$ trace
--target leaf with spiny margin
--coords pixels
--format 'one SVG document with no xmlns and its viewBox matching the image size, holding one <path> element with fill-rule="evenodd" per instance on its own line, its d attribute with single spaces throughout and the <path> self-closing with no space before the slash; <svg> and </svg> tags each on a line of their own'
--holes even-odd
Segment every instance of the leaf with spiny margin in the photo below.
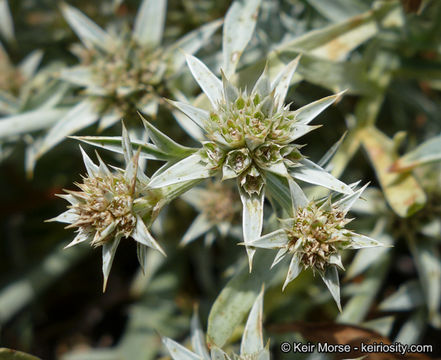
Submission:
<svg viewBox="0 0 441 360">
<path fill-rule="evenodd" d="M 437 161 L 441 161 L 441 136 L 436 136 L 424 142 L 417 147 L 413 150 L 407 153 L 394 162 L 389 170 L 396 172 L 401 172 L 408 171 L 418 166 L 426 164 Z"/>
<path fill-rule="evenodd" d="M 214 108 L 217 108 L 219 104 L 223 101 L 223 86 L 221 80 L 216 77 L 208 68 L 205 64 L 195 57 L 187 54 L 186 59 L 188 66 L 194 78 L 208 98 Z"/>
<path fill-rule="evenodd" d="M 187 157 L 162 171 L 158 175 L 153 176 L 149 185 L 152 188 L 158 188 L 191 180 L 202 179 L 213 176 L 217 171 L 212 169 L 210 164 L 206 163 L 200 153 L 197 152 Z"/>
<path fill-rule="evenodd" d="M 144 125 L 148 133 L 149 137 L 157 147 L 158 149 L 167 154 L 176 158 L 183 158 L 187 156 L 192 155 L 195 151 L 195 149 L 183 146 L 177 143 L 148 122 L 145 118 L 140 115 Z"/>
<path fill-rule="evenodd" d="M 61 10 L 66 20 L 67 21 L 86 47 L 90 49 L 96 47 L 103 50 L 107 51 L 112 43 L 112 39 L 107 32 L 102 29 L 79 10 L 71 6 L 66 3 L 62 3 Z"/>
<path fill-rule="evenodd" d="M 401 217 L 409 217 L 423 207 L 427 199 L 423 190 L 411 173 L 399 174 L 388 171 L 396 158 L 395 148 L 393 141 L 380 131 L 374 127 L 369 127 L 361 130 L 360 136 L 362 143 L 368 154 L 382 188 L 384 194 L 388 202 L 394 211 Z"/>
<path fill-rule="evenodd" d="M 251 39 L 257 20 L 261 0 L 235 0 L 229 8 L 225 17 L 222 46 L 223 50 L 223 69 L 228 77 L 234 74 L 238 63 L 243 51 Z"/>
<path fill-rule="evenodd" d="M 143 0 L 135 19 L 135 23 L 133 31 L 133 38 L 141 45 L 152 48 L 156 48 L 161 44 L 164 28 L 167 0 Z"/>
</svg>

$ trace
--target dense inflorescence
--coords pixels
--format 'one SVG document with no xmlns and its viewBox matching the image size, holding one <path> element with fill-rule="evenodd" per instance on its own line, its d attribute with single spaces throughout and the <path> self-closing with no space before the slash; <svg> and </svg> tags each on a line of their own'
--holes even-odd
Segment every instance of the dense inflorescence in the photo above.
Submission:
<svg viewBox="0 0 441 360">
<path fill-rule="evenodd" d="M 326 210 L 322 209 L 313 202 L 306 207 L 298 209 L 292 222 L 292 225 L 284 229 L 289 239 L 288 248 L 289 252 L 293 253 L 297 251 L 301 253 L 301 260 L 304 267 L 324 271 L 329 264 L 331 255 L 337 254 L 341 245 L 348 242 L 349 232 L 345 232 L 345 225 L 352 220 L 346 219 L 343 212 L 334 206 Z"/>
<path fill-rule="evenodd" d="M 136 219 L 132 207 L 134 198 L 136 194 L 135 184 L 129 184 L 122 174 L 110 175 L 102 177 L 85 177 L 82 184 L 76 184 L 83 191 L 79 192 L 69 191 L 68 193 L 72 195 L 78 201 L 71 206 L 78 218 L 76 222 L 67 227 L 77 227 L 79 232 L 90 235 L 94 234 L 91 244 L 96 247 L 108 242 L 112 239 L 121 235 L 127 238 L 133 231 L 136 225 Z"/>
</svg>

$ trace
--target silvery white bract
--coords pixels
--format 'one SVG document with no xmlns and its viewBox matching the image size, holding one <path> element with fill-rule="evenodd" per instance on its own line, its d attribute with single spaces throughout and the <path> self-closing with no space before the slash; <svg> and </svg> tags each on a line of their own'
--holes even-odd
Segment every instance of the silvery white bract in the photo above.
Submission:
<svg viewBox="0 0 441 360">
<path fill-rule="evenodd" d="M 281 219 L 282 228 L 259 238 L 248 244 L 253 247 L 267 249 L 277 249 L 278 251 L 272 266 L 278 263 L 287 256 L 292 256 L 283 289 L 300 274 L 302 270 L 310 268 L 319 274 L 330 291 L 340 310 L 340 289 L 337 268 L 344 270 L 341 259 L 340 251 L 347 249 L 357 249 L 384 246 L 384 244 L 364 235 L 358 234 L 344 227 L 353 219 L 347 219 L 346 214 L 358 199 L 367 185 L 350 195 L 346 195 L 332 204 L 330 197 L 326 200 L 320 202 L 316 201 L 309 202 L 295 182 L 290 181 L 290 185 L 293 204 L 292 218 Z"/>
<path fill-rule="evenodd" d="M 95 247 L 102 246 L 103 268 L 104 281 L 103 290 L 105 290 L 112 263 L 118 246 L 121 239 L 131 237 L 137 242 L 138 250 L 138 259 L 143 269 L 147 248 L 150 247 L 159 251 L 165 255 L 163 250 L 150 233 L 145 223 L 150 225 L 166 201 L 161 191 L 148 189 L 148 179 L 138 168 L 139 153 L 134 155 L 127 132 L 123 126 L 123 147 L 126 164 L 125 170 L 118 169 L 112 173 L 99 157 L 99 165 L 94 164 L 81 148 L 88 176 L 83 177 L 83 182 L 77 185 L 82 191 L 73 191 L 65 190 L 67 194 L 59 195 L 70 203 L 69 210 L 50 220 L 70 224 L 66 228 L 77 228 L 77 235 L 67 248 L 86 241 Z"/>
<path fill-rule="evenodd" d="M 205 245 L 210 246 L 220 233 L 223 238 L 229 234 L 235 235 L 241 231 L 237 225 L 241 207 L 239 196 L 229 182 L 209 182 L 203 187 L 194 187 L 180 197 L 194 207 L 199 213 L 184 235 L 181 241 L 181 245 L 185 245 L 195 240 L 199 237 L 205 234 Z"/>
<path fill-rule="evenodd" d="M 80 60 L 81 65 L 61 70 L 60 77 L 65 81 L 84 88 L 83 98 L 41 138 L 33 145 L 32 166 L 36 160 L 66 137 L 94 123 L 99 120 L 99 131 L 113 125 L 123 117 L 135 117 L 138 110 L 153 117 L 156 113 L 159 100 L 170 79 L 175 75 L 185 62 L 184 53 L 194 53 L 207 41 L 220 25 L 220 21 L 213 22 L 193 31 L 174 43 L 166 47 L 161 47 L 166 11 L 166 0 L 144 0 L 140 7 L 132 30 L 128 31 L 123 28 L 111 28 L 107 31 L 100 27 L 78 10 L 64 3 L 61 9 L 66 20 L 80 39 L 83 45 L 73 49 Z"/>
<path fill-rule="evenodd" d="M 187 55 L 187 63 L 191 72 L 210 102 L 211 106 L 209 111 L 204 110 L 182 102 L 170 101 L 174 106 L 185 114 L 204 131 L 207 141 L 202 141 L 203 147 L 196 153 L 175 164 L 152 178 L 151 187 L 161 187 L 187 180 L 207 178 L 220 173 L 223 180 L 236 178 L 243 206 L 243 234 L 246 245 L 260 236 L 263 222 L 263 206 L 265 193 L 266 173 L 273 173 L 288 179 L 298 179 L 316 185 L 320 185 L 341 193 L 352 194 L 352 189 L 306 158 L 300 152 L 300 146 L 292 142 L 317 127 L 307 125 L 319 114 L 334 102 L 341 94 L 330 96 L 293 111 L 284 103 L 291 80 L 300 58 L 292 61 L 282 69 L 275 79 L 270 80 L 267 67 L 250 91 L 244 91 L 234 86 L 226 76 L 232 76 L 240 56 L 251 37 L 254 25 L 249 23 L 247 28 L 243 28 L 243 17 L 233 13 L 230 9 L 225 20 L 223 36 L 224 69 L 227 74 L 222 73 L 222 80 L 218 79 L 201 61 L 191 55 Z M 246 8 L 251 7 L 257 3 L 252 1 L 234 2 L 232 8 L 239 3 Z M 254 249 L 247 247 L 249 262 L 251 270 Z"/>
<path fill-rule="evenodd" d="M 170 354 L 173 360 L 265 360 L 270 360 L 269 345 L 264 346 L 263 339 L 262 318 L 263 320 L 263 289 L 253 305 L 247 320 L 243 334 L 240 349 L 240 355 L 234 354 L 231 356 L 218 347 L 212 345 L 210 353 L 205 345 L 205 337 L 199 323 L 199 320 L 196 313 L 193 317 L 191 324 L 191 340 L 193 352 L 171 339 L 166 337 L 161 338 L 163 342 Z"/>
</svg>

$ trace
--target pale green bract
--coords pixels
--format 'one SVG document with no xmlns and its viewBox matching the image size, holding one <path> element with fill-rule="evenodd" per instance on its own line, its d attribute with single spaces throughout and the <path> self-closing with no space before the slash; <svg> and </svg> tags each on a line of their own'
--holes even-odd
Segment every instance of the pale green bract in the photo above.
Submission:
<svg viewBox="0 0 441 360">
<path fill-rule="evenodd" d="M 335 202 L 331 202 L 331 197 L 322 201 L 309 201 L 295 182 L 290 181 L 291 196 L 293 201 L 292 217 L 280 220 L 282 228 L 259 238 L 246 245 L 258 248 L 278 250 L 272 266 L 276 265 L 287 256 L 292 256 L 285 281 L 283 285 L 283 289 L 300 274 L 302 270 L 310 268 L 319 274 L 331 293 L 341 312 L 339 279 L 337 268 L 344 270 L 341 257 L 341 251 L 347 249 L 358 249 L 376 247 L 386 245 L 367 236 L 358 234 L 344 227 L 353 219 L 347 219 L 346 215 L 350 208 L 359 198 L 367 185 Z"/>
<path fill-rule="evenodd" d="M 171 339 L 166 337 L 161 338 L 164 344 L 171 356 L 173 360 L 252 360 L 270 360 L 269 347 L 269 342 L 265 347 L 263 341 L 263 331 L 262 327 L 263 315 L 263 297 L 264 293 L 263 288 L 259 295 L 255 301 L 249 314 L 243 333 L 240 349 L 240 354 L 235 354 L 229 355 L 220 348 L 215 346 L 211 347 L 210 354 L 207 349 L 204 338 L 203 332 L 201 328 L 197 314 L 195 313 L 192 319 L 191 326 L 191 341 L 193 352 Z"/>
</svg>

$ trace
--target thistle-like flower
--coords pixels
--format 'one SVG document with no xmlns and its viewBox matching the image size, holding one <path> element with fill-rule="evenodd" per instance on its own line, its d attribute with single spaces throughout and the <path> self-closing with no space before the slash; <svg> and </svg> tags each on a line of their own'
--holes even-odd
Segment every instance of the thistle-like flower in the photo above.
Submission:
<svg viewBox="0 0 441 360">
<path fill-rule="evenodd" d="M 81 184 L 76 184 L 81 191 L 74 191 L 66 190 L 66 194 L 59 195 L 70 203 L 69 210 L 48 221 L 57 221 L 70 224 L 66 228 L 77 228 L 77 234 L 74 240 L 65 248 L 87 241 L 94 247 L 102 246 L 104 284 L 103 289 L 104 292 L 112 264 L 120 239 L 132 237 L 137 243 L 138 249 L 138 259 L 143 269 L 147 247 L 153 248 L 165 255 L 164 251 L 150 233 L 148 227 L 158 214 L 161 208 L 166 202 L 163 191 L 148 189 L 148 179 L 138 168 L 139 153 L 134 155 L 127 132 L 123 126 L 123 147 L 126 164 L 125 170 L 120 169 L 116 172 L 111 171 L 99 157 L 99 165 L 94 164 L 85 152 L 81 149 L 87 173 Z"/>
<path fill-rule="evenodd" d="M 274 266 L 287 256 L 292 256 L 283 289 L 300 274 L 302 270 L 310 268 L 321 276 L 341 311 L 339 281 L 337 268 L 344 270 L 341 259 L 341 251 L 347 249 L 356 249 L 383 246 L 385 245 L 367 236 L 355 233 L 345 227 L 352 219 L 346 218 L 347 213 L 366 187 L 367 185 L 350 195 L 346 195 L 332 204 L 330 196 L 327 200 L 309 202 L 294 182 L 290 182 L 292 196 L 295 201 L 292 217 L 281 220 L 282 228 L 253 241 L 247 245 L 259 248 L 279 250 L 272 265 Z"/>
<path fill-rule="evenodd" d="M 192 360 L 216 360 L 220 359 L 227 360 L 270 360 L 269 347 L 269 343 L 264 347 L 263 340 L 262 322 L 263 316 L 263 289 L 255 301 L 248 317 L 242 338 L 240 350 L 240 355 L 236 354 L 229 355 L 217 346 L 212 346 L 210 354 L 205 344 L 203 331 L 202 330 L 196 313 L 193 317 L 191 323 L 192 332 L 191 337 L 191 341 L 194 352 L 193 352 L 171 339 L 164 336 L 162 340 L 173 360 L 181 360 L 185 359 Z"/>
<path fill-rule="evenodd" d="M 63 15 L 84 44 L 73 49 L 80 60 L 80 65 L 60 71 L 60 77 L 70 83 L 84 88 L 84 98 L 75 106 L 42 138 L 37 141 L 33 147 L 34 161 L 66 137 L 99 120 L 99 130 L 112 126 L 122 118 L 133 118 L 138 110 L 147 115 L 155 116 L 160 99 L 164 94 L 164 89 L 171 90 L 170 80 L 175 76 L 185 63 L 183 52 L 195 53 L 221 25 L 221 21 L 215 21 L 195 30 L 167 47 L 161 47 L 166 11 L 166 0 L 143 0 L 135 20 L 133 30 L 129 31 L 127 27 L 111 28 L 107 31 L 101 28 L 78 10 L 66 4 L 62 4 Z"/>
<path fill-rule="evenodd" d="M 247 243 L 259 237 L 262 229 L 263 207 L 267 172 L 286 178 L 293 178 L 317 185 L 321 185 L 338 192 L 349 194 L 353 193 L 352 189 L 303 156 L 300 151 L 300 146 L 291 142 L 317 127 L 308 125 L 311 120 L 335 101 L 340 94 L 324 98 L 292 112 L 284 102 L 291 78 L 300 58 L 294 60 L 286 66 L 271 83 L 266 68 L 250 92 L 243 91 L 233 86 L 224 75 L 221 82 L 199 59 L 189 55 L 186 60 L 193 75 L 211 102 L 211 111 L 206 111 L 181 102 L 170 102 L 205 130 L 208 141 L 203 142 L 203 147 L 195 154 L 179 162 L 152 179 L 151 187 L 159 187 L 190 179 L 205 178 L 221 173 L 223 179 L 237 178 L 243 207 L 244 238 Z M 247 248 L 251 266 L 254 249 Z"/>
<path fill-rule="evenodd" d="M 205 244 L 210 246 L 218 234 L 224 237 L 231 233 L 238 233 L 232 230 L 236 229 L 237 225 L 236 221 L 238 214 L 240 217 L 240 202 L 239 197 L 230 184 L 231 183 L 208 182 L 205 188 L 197 187 L 191 189 L 180 197 L 193 206 L 200 214 L 198 215 L 182 238 L 181 244 L 185 245 L 193 241 L 205 233 Z"/>
</svg>

